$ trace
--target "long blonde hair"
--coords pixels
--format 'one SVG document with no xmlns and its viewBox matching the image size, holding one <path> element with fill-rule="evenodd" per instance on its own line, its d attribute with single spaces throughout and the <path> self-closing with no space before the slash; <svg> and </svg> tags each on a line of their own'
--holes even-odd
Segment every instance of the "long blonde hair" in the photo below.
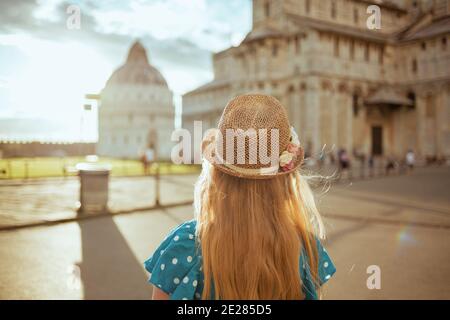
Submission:
<svg viewBox="0 0 450 320">
<path fill-rule="evenodd" d="M 306 253 L 313 280 L 317 285 L 318 269 L 318 255 L 316 241 L 316 236 L 323 236 L 323 225 L 317 210 L 312 193 L 305 178 L 297 172 L 282 176 L 262 180 L 242 179 L 225 174 L 205 161 L 195 189 L 195 202 L 197 225 L 197 238 L 200 243 L 203 260 L 204 286 L 202 299 L 303 299 L 302 286 L 299 270 L 299 258 L 303 247 Z"/>
</svg>

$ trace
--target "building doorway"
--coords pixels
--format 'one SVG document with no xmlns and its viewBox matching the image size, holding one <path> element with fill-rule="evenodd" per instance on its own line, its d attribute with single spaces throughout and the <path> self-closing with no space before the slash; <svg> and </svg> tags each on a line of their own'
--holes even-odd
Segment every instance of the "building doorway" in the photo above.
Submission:
<svg viewBox="0 0 450 320">
<path fill-rule="evenodd" d="M 381 126 L 372 126 L 372 155 L 374 156 L 378 156 L 383 154 L 383 143 L 382 145 L 383 139 L 383 131 Z"/>
</svg>

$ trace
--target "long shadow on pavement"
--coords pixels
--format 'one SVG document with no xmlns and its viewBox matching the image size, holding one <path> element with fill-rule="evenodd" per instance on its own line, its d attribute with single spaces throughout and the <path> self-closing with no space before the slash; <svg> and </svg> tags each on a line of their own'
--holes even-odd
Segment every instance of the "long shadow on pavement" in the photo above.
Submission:
<svg viewBox="0 0 450 320">
<path fill-rule="evenodd" d="M 354 222 L 347 227 L 337 230 L 330 232 L 327 236 L 327 245 L 331 247 L 332 246 L 341 239 L 349 235 L 354 232 L 357 232 L 361 230 L 370 226 L 370 221 L 365 220 L 358 222 Z"/>
<path fill-rule="evenodd" d="M 130 247 L 115 223 L 112 217 L 107 217 L 98 219 L 82 221 L 79 222 L 81 232 L 82 250 L 82 261 L 79 265 L 84 292 L 84 299 L 150 299 L 152 291 L 150 286 L 147 282 L 147 276 L 143 270 L 141 262 L 137 260 Z"/>
</svg>

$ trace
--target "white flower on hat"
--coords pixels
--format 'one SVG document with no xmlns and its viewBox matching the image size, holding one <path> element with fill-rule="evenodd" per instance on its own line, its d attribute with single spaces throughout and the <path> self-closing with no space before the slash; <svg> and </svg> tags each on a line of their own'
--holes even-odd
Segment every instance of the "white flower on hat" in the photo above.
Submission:
<svg viewBox="0 0 450 320">
<path fill-rule="evenodd" d="M 289 171 L 293 169 L 294 167 L 294 163 L 297 157 L 297 156 L 301 155 L 302 148 L 301 150 L 300 146 L 300 142 L 296 133 L 293 127 L 291 125 L 290 130 L 290 141 L 285 151 L 283 151 L 279 158 L 279 166 L 281 167 L 282 171 Z"/>
<path fill-rule="evenodd" d="M 294 155 L 291 153 L 287 151 L 285 151 L 280 155 L 279 159 L 279 163 L 280 167 L 283 167 L 291 163 L 293 159 Z"/>
<path fill-rule="evenodd" d="M 290 130 L 291 132 L 291 143 L 292 143 L 298 146 L 300 145 L 300 143 L 297 133 L 295 131 L 294 127 L 291 126 Z"/>
</svg>

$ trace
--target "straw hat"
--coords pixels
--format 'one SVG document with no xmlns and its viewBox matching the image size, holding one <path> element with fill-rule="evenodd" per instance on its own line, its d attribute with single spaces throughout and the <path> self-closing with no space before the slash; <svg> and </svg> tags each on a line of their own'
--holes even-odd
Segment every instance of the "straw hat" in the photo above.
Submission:
<svg viewBox="0 0 450 320">
<path fill-rule="evenodd" d="M 290 126 L 285 108 L 281 104 L 278 100 L 271 96 L 260 94 L 247 94 L 236 97 L 230 101 L 225 108 L 219 122 L 218 128 L 208 131 L 202 143 L 203 156 L 213 165 L 220 170 L 232 176 L 251 179 L 266 179 L 281 175 L 288 174 L 296 170 L 303 163 L 304 153 L 294 129 Z"/>
</svg>

